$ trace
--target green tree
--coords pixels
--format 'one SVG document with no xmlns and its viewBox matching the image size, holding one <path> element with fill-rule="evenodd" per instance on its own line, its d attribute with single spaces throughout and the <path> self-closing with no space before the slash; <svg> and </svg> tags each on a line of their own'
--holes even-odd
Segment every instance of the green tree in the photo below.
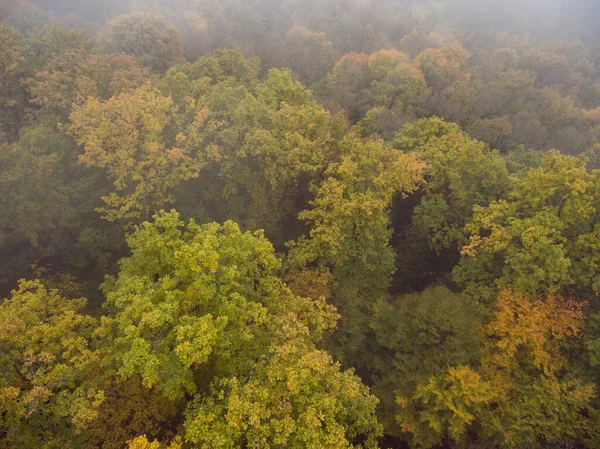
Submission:
<svg viewBox="0 0 600 449">
<path fill-rule="evenodd" d="M 477 365 L 480 357 L 477 331 L 479 326 L 480 317 L 468 297 L 451 291 L 444 287 L 433 287 L 422 292 L 398 297 L 391 301 L 379 303 L 372 327 L 374 340 L 371 344 L 371 357 L 369 364 L 374 393 L 381 399 L 379 414 L 388 434 L 398 434 L 398 429 L 394 418 L 398 412 L 396 401 L 397 396 L 408 398 L 417 393 L 417 385 L 426 385 L 431 376 L 444 376 L 449 366 L 470 365 Z"/>
<path fill-rule="evenodd" d="M 467 128 L 467 132 L 473 137 L 478 140 L 485 142 L 493 148 L 501 148 L 503 140 L 511 136 L 512 128 L 508 116 L 503 116 L 492 119 L 480 119 L 475 121 Z"/>
<path fill-rule="evenodd" d="M 70 169 L 74 161 L 66 155 L 75 147 L 68 137 L 42 125 L 35 127 L 23 127 L 19 143 L 0 145 L 0 164 L 2 168 L 0 179 L 0 207 L 4 211 L 0 218 L 0 250 L 2 254 L 0 273 L 0 295 L 8 294 L 18 279 L 29 275 L 31 265 L 52 259 L 60 266 L 79 258 L 85 258 L 85 252 L 72 252 L 74 241 L 71 233 L 81 225 L 80 217 L 90 210 L 85 201 L 80 201 L 89 191 L 77 172 Z"/>
<path fill-rule="evenodd" d="M 425 175 L 428 181 L 423 188 L 420 203 L 415 208 L 413 214 L 414 231 L 427 241 L 430 248 L 438 253 L 447 248 L 459 249 L 466 241 L 464 226 L 471 219 L 473 206 L 484 206 L 506 194 L 508 179 L 505 163 L 498 153 L 489 151 L 484 144 L 471 138 L 455 124 L 446 122 L 439 118 L 430 118 L 407 124 L 399 131 L 394 140 L 394 147 L 416 153 L 427 165 Z"/>
<path fill-rule="evenodd" d="M 326 39 L 325 33 L 321 33 L 298 26 L 294 26 L 286 33 L 282 53 L 281 62 L 287 67 L 291 68 L 301 81 L 307 85 L 311 85 L 323 78 L 332 67 L 335 61 L 335 51 L 332 46 L 331 42 Z"/>
<path fill-rule="evenodd" d="M 163 73 L 173 65 L 183 61 L 183 50 L 180 30 L 170 24 L 161 16 L 152 14 L 133 13 L 114 17 L 109 21 L 104 29 L 100 31 L 100 39 L 107 50 L 112 53 L 125 53 L 137 57 L 142 65 L 150 68 L 157 73 Z"/>
<path fill-rule="evenodd" d="M 394 271 L 394 252 L 389 243 L 391 235 L 389 212 L 392 200 L 397 195 L 404 195 L 416 190 L 421 181 L 424 164 L 415 157 L 390 148 L 381 140 L 363 141 L 350 134 L 341 142 L 339 160 L 329 165 L 320 184 L 314 184 L 315 199 L 310 202 L 311 208 L 300 213 L 299 217 L 311 225 L 309 237 L 302 236 L 295 242 L 290 242 L 290 264 L 294 267 L 313 267 L 318 271 L 330 271 L 337 285 L 332 300 L 342 316 L 337 337 L 338 349 L 349 355 L 354 354 L 363 347 L 367 323 L 372 314 L 377 300 L 385 297 Z"/>
<path fill-rule="evenodd" d="M 439 95 L 442 90 L 454 82 L 461 74 L 464 71 L 471 56 L 469 52 L 457 41 L 453 41 L 445 44 L 437 48 L 429 48 L 420 53 L 415 59 L 424 75 L 428 87 L 432 89 L 432 100 L 434 108 L 439 103 Z"/>
<path fill-rule="evenodd" d="M 405 112 L 409 108 L 421 110 L 427 91 L 427 87 L 423 73 L 419 69 L 410 59 L 407 55 L 396 51 L 382 50 L 369 56 L 368 64 L 371 81 L 370 92 L 375 106 L 383 106 L 397 113 Z"/>
<path fill-rule="evenodd" d="M 419 448 L 430 448 L 448 444 L 458 447 L 464 446 L 467 441 L 470 428 L 484 411 L 492 403 L 495 394 L 492 385 L 484 380 L 478 373 L 467 366 L 449 367 L 447 372 L 430 378 L 428 382 L 417 387 L 417 391 L 409 399 L 399 396 L 397 401 L 401 411 L 395 417 L 401 431 L 407 434 L 412 447 Z"/>
<path fill-rule="evenodd" d="M 184 440 L 200 447 L 231 447 L 239 444 L 296 447 L 374 448 L 381 430 L 374 414 L 377 401 L 350 371 L 342 372 L 326 353 L 314 346 L 335 324 L 335 310 L 323 301 L 295 296 L 276 276 L 281 264 L 262 232 L 242 233 L 234 222 L 197 226 L 192 220 L 185 226 L 174 212 L 156 215 L 154 223 L 143 223 L 128 239 L 133 255 L 122 261 L 119 277 L 108 279 L 104 286 L 110 312 L 103 325 L 110 338 L 107 363 L 123 379 L 140 377 L 145 388 L 152 388 L 169 400 L 189 399 L 185 408 L 185 421 L 181 434 Z"/>
<path fill-rule="evenodd" d="M 532 168 L 521 177 L 513 178 L 511 191 L 506 200 L 493 201 L 488 207 L 475 207 L 473 219 L 465 228 L 470 235 L 470 242 L 463 248 L 461 261 L 454 271 L 454 279 L 479 302 L 488 303 L 496 296 L 498 289 L 511 288 L 528 293 L 568 293 L 575 292 L 582 297 L 589 297 L 599 291 L 597 250 L 598 240 L 597 207 L 598 173 L 587 173 L 584 160 L 551 152 L 546 155 L 543 167 Z"/>
<path fill-rule="evenodd" d="M 34 245 L 38 245 L 42 234 L 49 229 L 56 229 L 69 220 L 73 219 L 74 211 L 70 203 L 70 189 L 61 178 L 64 174 L 64 168 L 60 164 L 64 162 L 60 154 L 44 152 L 37 144 L 36 131 L 46 132 L 45 143 L 53 149 L 58 145 L 64 144 L 64 138 L 47 130 L 28 129 L 24 134 L 21 144 L 5 145 L 0 147 L 0 160 L 6 173 L 0 180 L 1 204 L 5 213 L 0 218 L 0 230 L 4 233 L 15 235 L 28 240 Z"/>
<path fill-rule="evenodd" d="M 0 140 L 16 139 L 27 109 L 27 96 L 22 84 L 23 79 L 28 73 L 28 55 L 29 49 L 25 40 L 18 32 L 1 21 L 0 26 Z"/>
<path fill-rule="evenodd" d="M 48 62 L 61 57 L 68 53 L 73 52 L 84 54 L 90 54 L 97 50 L 96 43 L 93 37 L 81 29 L 69 29 L 55 25 L 44 27 L 32 36 L 31 41 L 31 46 L 32 52 L 35 58 L 34 62 L 36 70 L 42 70 Z"/>
<path fill-rule="evenodd" d="M 213 219 L 234 219 L 250 229 L 264 228 L 272 240 L 279 244 L 299 233 L 293 229 L 282 229 L 282 221 L 292 222 L 309 195 L 307 184 L 320 174 L 335 152 L 335 145 L 343 134 L 343 117 L 333 117 L 315 101 L 311 93 L 298 82 L 294 81 L 289 70 L 271 69 L 263 82 L 255 82 L 258 60 L 244 60 L 237 51 L 223 51 L 209 57 L 201 58 L 197 63 L 172 70 L 165 81 L 166 87 L 173 97 L 181 100 L 190 97 L 206 104 L 209 110 L 207 124 L 211 131 L 202 150 L 203 157 L 207 164 L 202 178 L 196 183 L 198 194 Z"/>
<path fill-rule="evenodd" d="M 407 118 L 422 112 L 428 92 L 424 76 L 416 62 L 411 60 L 407 55 L 392 48 L 391 50 L 381 50 L 370 55 L 351 53 L 343 56 L 336 64 L 328 76 L 325 86 L 325 91 L 329 97 L 347 110 L 352 121 L 357 122 L 362 119 L 367 111 L 373 108 L 382 108 L 389 112 L 397 128 L 400 124 L 406 122 Z M 381 132 L 377 128 L 374 132 Z"/>
<path fill-rule="evenodd" d="M 504 72 L 498 76 L 498 78 L 488 83 L 484 88 L 480 89 L 475 99 L 474 108 L 474 114 L 478 117 L 495 117 L 511 114 L 516 114 L 520 112 L 524 112 L 528 110 L 527 105 L 535 91 L 535 75 L 528 71 L 514 69 Z M 524 142 L 516 142 L 520 144 Z M 539 111 L 532 111 L 536 113 Z"/>
<path fill-rule="evenodd" d="M 259 57 L 245 58 L 240 49 L 218 49 L 213 54 L 205 55 L 197 59 L 194 63 L 178 65 L 170 69 L 165 78 L 164 81 L 168 88 L 172 88 L 172 82 L 177 78 L 181 78 L 181 74 L 185 74 L 185 78 L 191 85 L 195 82 L 201 85 L 208 78 L 211 84 L 225 81 L 229 78 L 233 78 L 237 81 L 243 83 L 246 87 L 250 87 L 253 83 L 257 82 L 261 68 Z M 187 95 L 192 92 L 186 92 Z"/>
</svg>

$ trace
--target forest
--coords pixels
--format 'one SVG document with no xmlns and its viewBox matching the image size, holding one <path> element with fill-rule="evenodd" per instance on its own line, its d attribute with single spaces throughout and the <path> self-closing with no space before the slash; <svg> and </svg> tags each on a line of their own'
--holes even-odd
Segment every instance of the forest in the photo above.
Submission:
<svg viewBox="0 0 600 449">
<path fill-rule="evenodd" d="M 596 449 L 600 443 L 600 1 L 583 0 L 0 0 L 0 448 L 13 449 Z"/>
</svg>

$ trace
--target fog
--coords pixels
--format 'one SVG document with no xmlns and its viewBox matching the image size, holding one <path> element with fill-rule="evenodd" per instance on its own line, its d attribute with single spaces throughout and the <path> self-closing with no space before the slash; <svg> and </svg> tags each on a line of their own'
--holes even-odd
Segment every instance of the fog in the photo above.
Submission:
<svg viewBox="0 0 600 449">
<path fill-rule="evenodd" d="M 390 0 L 259 0 L 235 1 L 201 0 L 132 0 L 128 2 L 111 0 L 33 0 L 32 2 L 44 11 L 53 13 L 58 17 L 69 15 L 79 15 L 87 22 L 97 26 L 113 15 L 139 10 L 159 12 L 176 20 L 181 19 L 186 12 L 200 10 L 209 15 L 213 12 L 232 17 L 243 11 L 258 14 L 262 23 L 268 27 L 277 27 L 277 20 L 291 21 L 298 25 L 309 25 L 325 18 L 324 13 L 337 11 L 344 16 L 350 13 L 356 14 L 356 19 L 367 23 L 372 22 L 373 14 L 379 10 L 400 12 L 411 11 L 414 20 L 418 22 L 428 15 L 440 14 L 439 26 L 460 25 L 473 32 L 488 33 L 500 30 L 506 31 L 546 33 L 551 36 L 564 35 L 587 37 L 598 33 L 598 21 L 600 17 L 600 3 L 594 0 L 445 0 L 396 1 Z M 16 4 L 19 0 L 5 0 Z"/>
</svg>

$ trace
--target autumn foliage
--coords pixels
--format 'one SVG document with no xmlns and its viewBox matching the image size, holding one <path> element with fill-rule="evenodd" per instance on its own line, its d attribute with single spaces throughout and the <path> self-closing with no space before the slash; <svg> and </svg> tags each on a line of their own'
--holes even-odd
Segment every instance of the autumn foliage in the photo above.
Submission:
<svg viewBox="0 0 600 449">
<path fill-rule="evenodd" d="M 600 9 L 593 1 L 442 0 L 0 0 L 0 448 L 131 449 L 594 449 L 600 447 L 600 37 L 597 25 Z"/>
</svg>

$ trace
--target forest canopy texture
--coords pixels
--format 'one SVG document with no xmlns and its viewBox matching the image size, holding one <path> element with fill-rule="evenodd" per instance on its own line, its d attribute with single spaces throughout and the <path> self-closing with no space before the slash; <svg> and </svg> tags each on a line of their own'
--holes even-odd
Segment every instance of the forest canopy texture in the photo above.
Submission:
<svg viewBox="0 0 600 449">
<path fill-rule="evenodd" d="M 0 449 L 84 449 L 594 449 L 600 447 L 600 8 L 595 0 L 523 0 L 0 0 Z"/>
</svg>

